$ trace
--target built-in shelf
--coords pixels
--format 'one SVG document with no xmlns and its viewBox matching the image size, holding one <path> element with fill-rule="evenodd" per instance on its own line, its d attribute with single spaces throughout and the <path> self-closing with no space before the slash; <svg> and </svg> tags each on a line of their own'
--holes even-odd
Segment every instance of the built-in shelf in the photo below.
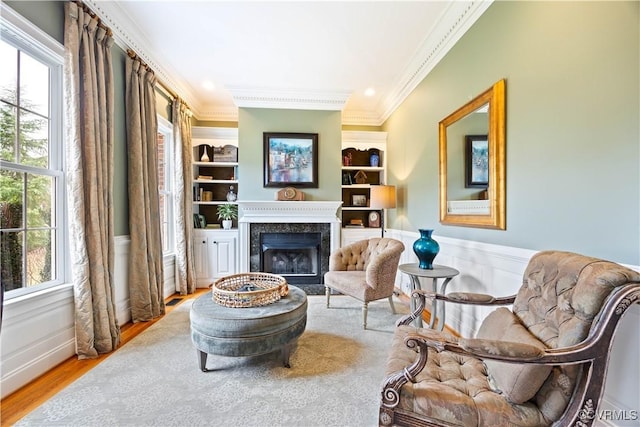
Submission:
<svg viewBox="0 0 640 427">
<path fill-rule="evenodd" d="M 207 224 L 219 222 L 217 215 L 217 206 L 228 202 L 227 195 L 232 186 L 237 199 L 239 190 L 238 169 L 238 128 L 202 127 L 192 127 L 192 167 L 193 171 L 192 184 L 192 200 L 195 214 L 204 216 Z M 206 157 L 207 161 L 203 161 L 203 156 L 206 151 Z M 233 225 L 237 228 L 237 219 Z"/>
<path fill-rule="evenodd" d="M 364 131 L 342 131 L 342 166 L 341 170 L 342 178 L 341 190 L 343 203 L 341 208 L 342 240 L 343 245 L 355 240 L 378 236 L 382 234 L 380 217 L 384 215 L 383 210 L 370 208 L 371 187 L 377 185 L 384 185 L 386 181 L 386 132 Z M 372 157 L 377 157 L 377 164 L 372 162 Z M 370 226 L 373 222 L 375 216 L 375 226 Z"/>
</svg>

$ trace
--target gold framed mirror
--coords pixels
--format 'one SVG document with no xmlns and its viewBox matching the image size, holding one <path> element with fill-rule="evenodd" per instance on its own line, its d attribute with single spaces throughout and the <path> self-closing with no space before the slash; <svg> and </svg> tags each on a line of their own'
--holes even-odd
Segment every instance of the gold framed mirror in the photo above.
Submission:
<svg viewBox="0 0 640 427">
<path fill-rule="evenodd" d="M 505 82 L 503 78 L 487 90 L 452 113 L 439 123 L 439 179 L 440 201 L 440 220 L 442 224 L 506 230 L 505 157 Z"/>
</svg>

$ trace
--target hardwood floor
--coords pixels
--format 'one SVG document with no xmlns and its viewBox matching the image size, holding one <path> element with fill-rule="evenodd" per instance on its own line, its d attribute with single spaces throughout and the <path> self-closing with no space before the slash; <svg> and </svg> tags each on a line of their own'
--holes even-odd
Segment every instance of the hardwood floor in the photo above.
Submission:
<svg viewBox="0 0 640 427">
<path fill-rule="evenodd" d="M 102 355 L 95 359 L 85 360 L 78 360 L 76 356 L 70 358 L 5 398 L 0 402 L 0 410 L 1 426 L 11 426 L 84 374 L 115 352 Z M 130 323 L 121 326 L 121 347 L 125 345 L 136 336 L 162 318 L 162 317 L 148 322 Z M 187 300 L 198 296 L 210 290 L 206 288 L 196 289 L 196 293 L 186 296 L 174 295 L 168 298 L 166 302 L 176 298 L 183 298 L 180 302 L 174 305 L 166 306 L 166 313 L 168 313 Z"/>
</svg>

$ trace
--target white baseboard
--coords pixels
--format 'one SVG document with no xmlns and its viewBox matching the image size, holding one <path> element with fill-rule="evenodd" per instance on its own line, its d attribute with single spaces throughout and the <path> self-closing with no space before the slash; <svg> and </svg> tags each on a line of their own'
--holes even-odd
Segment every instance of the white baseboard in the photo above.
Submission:
<svg viewBox="0 0 640 427">
<path fill-rule="evenodd" d="M 1 394 L 3 398 L 75 354 L 73 299 L 73 292 L 71 284 L 38 292 L 28 297 L 22 297 L 6 301 L 4 307 L 2 330 L 0 337 L 0 348 Z"/>
</svg>

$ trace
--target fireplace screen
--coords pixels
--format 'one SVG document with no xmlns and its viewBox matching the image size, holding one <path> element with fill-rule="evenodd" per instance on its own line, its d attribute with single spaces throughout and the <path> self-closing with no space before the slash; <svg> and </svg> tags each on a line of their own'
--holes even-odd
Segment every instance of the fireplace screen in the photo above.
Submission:
<svg viewBox="0 0 640 427">
<path fill-rule="evenodd" d="M 260 238 L 261 255 L 260 258 L 260 271 L 288 276 L 304 276 L 315 278 L 320 277 L 320 257 L 321 233 L 261 233 Z"/>
</svg>

